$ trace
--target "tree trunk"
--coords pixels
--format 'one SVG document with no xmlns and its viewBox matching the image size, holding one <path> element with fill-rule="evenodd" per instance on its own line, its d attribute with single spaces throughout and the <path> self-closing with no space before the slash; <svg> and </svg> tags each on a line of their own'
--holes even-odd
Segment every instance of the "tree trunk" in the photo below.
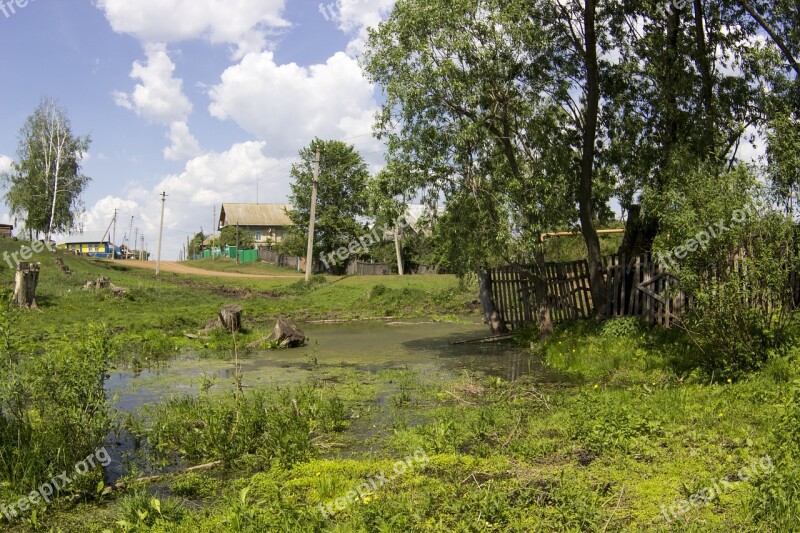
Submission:
<svg viewBox="0 0 800 533">
<path fill-rule="evenodd" d="M 534 256 L 536 269 L 534 276 L 534 301 L 536 316 L 536 320 L 539 327 L 541 337 L 545 338 L 552 334 L 554 330 L 550 308 L 548 303 L 547 292 L 548 288 L 544 276 L 545 270 L 544 252 L 541 246 L 537 248 Z"/>
<path fill-rule="evenodd" d="M 492 293 L 492 283 L 491 278 L 487 270 L 479 269 L 477 273 L 479 281 L 479 295 L 484 317 L 484 323 L 490 327 L 493 335 L 497 335 L 509 333 L 505 323 L 497 311 L 495 302 Z"/>
<path fill-rule="evenodd" d="M 625 231 L 622 242 L 617 253 L 623 255 L 629 259 L 635 256 L 650 252 L 658 231 L 658 220 L 652 216 L 641 217 L 641 205 L 635 204 L 628 209 L 628 218 L 625 227 Z"/>
<path fill-rule="evenodd" d="M 595 315 L 601 319 L 605 317 L 607 302 L 604 278 L 601 271 L 601 254 L 599 240 L 594 222 L 592 203 L 593 197 L 593 179 L 595 152 L 598 122 L 600 93 L 600 79 L 597 55 L 597 39 L 595 25 L 595 0 L 586 0 L 584 11 L 584 21 L 586 88 L 586 97 L 580 178 L 578 193 L 579 212 L 582 232 L 587 248 L 591 291 Z"/>
<path fill-rule="evenodd" d="M 17 269 L 15 277 L 15 287 L 12 300 L 18 307 L 30 309 L 34 309 L 38 307 L 35 299 L 35 294 L 38 283 L 39 274 L 41 263 L 33 263 L 21 262 Z"/>
<path fill-rule="evenodd" d="M 230 332 L 239 332 L 241 329 L 241 320 L 242 308 L 237 305 L 225 305 L 219 313 L 220 322 L 223 328 Z"/>
</svg>

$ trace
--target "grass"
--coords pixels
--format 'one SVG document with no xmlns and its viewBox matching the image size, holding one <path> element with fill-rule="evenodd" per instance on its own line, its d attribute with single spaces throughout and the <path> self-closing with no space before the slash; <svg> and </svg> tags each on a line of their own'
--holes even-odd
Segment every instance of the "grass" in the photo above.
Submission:
<svg viewBox="0 0 800 533">
<path fill-rule="evenodd" d="M 207 391 L 194 398 L 179 396 L 134 414 L 126 424 L 141 443 L 140 452 L 162 469 L 220 460 L 225 466 L 214 470 L 172 475 L 150 483 L 130 483 L 124 491 L 56 501 L 9 527 L 13 530 L 206 532 L 241 531 L 788 531 L 800 520 L 800 436 L 800 364 L 795 350 L 740 380 L 718 383 L 686 363 L 693 360 L 692 345 L 679 335 L 651 330 L 632 319 L 565 325 L 543 343 L 522 335 L 529 356 L 547 366 L 548 376 L 529 375 L 513 382 L 482 374 L 465 374 L 457 378 L 418 374 L 402 367 L 363 374 L 343 367 L 292 388 L 263 387 L 242 392 Z M 195 327 L 230 296 L 219 294 L 219 284 L 254 291 L 235 300 L 245 306 L 249 328 L 261 328 L 276 311 L 303 318 L 463 312 L 475 296 L 450 277 L 316 278 L 312 284 L 267 281 L 189 280 L 183 276 L 158 280 L 145 271 L 115 271 L 109 264 L 70 257 L 64 259 L 76 273 L 68 279 L 46 267 L 42 276 L 42 313 L 29 313 L 20 330 L 48 347 L 56 336 L 78 332 L 87 315 L 101 316 L 136 353 L 172 351 L 181 330 Z M 134 288 L 134 298 L 120 301 L 71 289 L 106 272 L 116 284 Z M 743 468 L 767 457 L 774 466 L 744 480 L 738 477 Z M 397 463 L 424 454 L 425 460 Z M 708 487 L 725 487 L 709 497 Z"/>
<path fill-rule="evenodd" d="M 435 315 L 467 314 L 475 311 L 476 287 L 462 287 L 454 276 L 358 276 L 338 278 L 321 277 L 322 282 L 307 286 L 302 280 L 211 278 L 163 273 L 159 278 L 152 271 L 133 268 L 108 261 L 65 255 L 60 256 L 73 274 L 66 275 L 56 266 L 54 253 L 37 254 L 32 260 L 42 263 L 37 299 L 41 311 L 29 313 L 18 325 L 18 334 L 32 343 L 41 343 L 70 336 L 77 338 L 86 333 L 87 318 L 103 323 L 112 332 L 115 350 L 123 359 L 142 364 L 172 357 L 182 350 L 202 347 L 183 336 L 185 332 L 197 333 L 225 304 L 236 303 L 242 306 L 246 332 L 241 339 L 243 344 L 267 335 L 280 315 L 297 321 L 330 319 L 354 319 L 392 316 L 408 318 Z M 84 282 L 108 276 L 114 284 L 130 290 L 125 298 L 115 298 L 107 291 L 82 291 Z M 13 272 L 6 266 L 0 269 L 0 286 L 10 292 L 13 288 Z M 23 243 L 0 238 L 0 253 L 17 251 Z M 384 291 L 378 297 L 373 290 L 377 285 Z"/>
</svg>

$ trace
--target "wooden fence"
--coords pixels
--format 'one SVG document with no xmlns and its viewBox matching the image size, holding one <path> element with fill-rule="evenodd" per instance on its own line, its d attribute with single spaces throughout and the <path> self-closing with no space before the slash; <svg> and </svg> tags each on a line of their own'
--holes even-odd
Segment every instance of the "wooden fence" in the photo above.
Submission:
<svg viewBox="0 0 800 533">
<path fill-rule="evenodd" d="M 684 307 L 685 295 L 678 287 L 677 279 L 665 271 L 648 253 L 628 260 L 623 256 L 608 257 L 604 273 L 608 291 L 606 315 L 611 317 L 634 316 L 645 316 L 650 323 L 669 328 Z M 554 323 L 570 320 L 590 318 L 594 312 L 589 279 L 589 267 L 586 261 L 558 263 L 545 263 L 543 281 L 547 291 L 546 303 Z M 497 310 L 510 329 L 534 322 L 534 287 L 538 269 L 533 265 L 512 265 L 490 269 L 488 273 Z"/>
<path fill-rule="evenodd" d="M 381 263 L 369 263 L 353 260 L 348 263 L 346 271 L 348 275 L 387 275 L 391 274 L 391 269 L 389 265 Z"/>
</svg>

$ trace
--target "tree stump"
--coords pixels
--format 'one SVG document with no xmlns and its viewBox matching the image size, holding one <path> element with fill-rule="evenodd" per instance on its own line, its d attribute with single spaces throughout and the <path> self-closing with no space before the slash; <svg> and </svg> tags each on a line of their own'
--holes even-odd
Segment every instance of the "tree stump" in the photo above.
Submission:
<svg viewBox="0 0 800 533">
<path fill-rule="evenodd" d="M 239 332 L 241 329 L 241 320 L 242 308 L 237 305 L 225 305 L 219 313 L 219 319 L 223 328 L 230 332 Z"/>
<path fill-rule="evenodd" d="M 298 328 L 294 323 L 280 316 L 277 321 L 272 334 L 265 340 L 278 341 L 281 347 L 286 347 L 291 348 L 303 346 L 306 342 L 306 337 L 303 331 Z"/>
<path fill-rule="evenodd" d="M 33 263 L 21 262 L 17 269 L 15 277 L 15 287 L 12 300 L 18 307 L 30 309 L 34 309 L 38 307 L 35 299 L 35 294 L 38 282 L 41 263 Z"/>
</svg>

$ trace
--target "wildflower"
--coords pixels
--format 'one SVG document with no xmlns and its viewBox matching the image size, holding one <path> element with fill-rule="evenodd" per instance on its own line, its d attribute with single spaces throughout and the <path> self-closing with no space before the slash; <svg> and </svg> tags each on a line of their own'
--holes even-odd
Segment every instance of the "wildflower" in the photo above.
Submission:
<svg viewBox="0 0 800 533">
<path fill-rule="evenodd" d="M 594 387 L 594 389 L 598 389 L 599 388 L 599 384 L 595 384 Z"/>
<path fill-rule="evenodd" d="M 720 418 L 723 417 L 723 413 L 721 411 L 718 415 Z"/>
<path fill-rule="evenodd" d="M 727 381 L 728 384 L 732 384 L 732 379 L 729 378 Z"/>
</svg>

